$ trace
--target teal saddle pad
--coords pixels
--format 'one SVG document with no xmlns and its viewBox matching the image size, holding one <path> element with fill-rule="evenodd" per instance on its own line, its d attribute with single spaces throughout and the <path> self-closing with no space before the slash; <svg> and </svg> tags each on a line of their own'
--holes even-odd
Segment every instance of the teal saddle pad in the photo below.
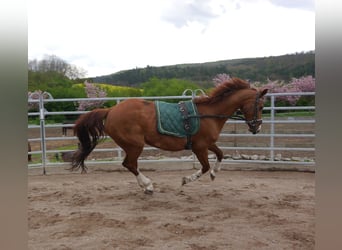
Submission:
<svg viewBox="0 0 342 250">
<path fill-rule="evenodd" d="M 189 118 L 190 122 L 190 129 L 188 133 L 186 131 L 184 125 L 184 119 L 183 115 L 180 111 L 179 105 L 174 103 L 169 103 L 161 101 L 155 101 L 155 105 L 157 117 L 157 128 L 159 133 L 179 137 L 186 137 L 189 135 L 193 135 L 198 132 L 200 125 L 200 118 L 196 117 Z M 188 116 L 196 115 L 198 114 L 196 106 L 192 101 L 184 101 L 188 112 Z"/>
</svg>

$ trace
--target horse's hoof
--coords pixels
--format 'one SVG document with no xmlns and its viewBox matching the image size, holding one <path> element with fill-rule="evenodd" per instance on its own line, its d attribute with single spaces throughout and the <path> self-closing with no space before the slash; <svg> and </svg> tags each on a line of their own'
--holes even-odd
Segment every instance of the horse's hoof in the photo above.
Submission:
<svg viewBox="0 0 342 250">
<path fill-rule="evenodd" d="M 184 177 L 182 179 L 182 186 L 186 184 L 187 184 L 187 179 L 188 178 Z"/>
<path fill-rule="evenodd" d="M 212 174 L 210 174 L 211 180 L 214 181 L 216 176 Z"/>
<path fill-rule="evenodd" d="M 153 193 L 153 190 L 151 190 L 145 189 L 144 193 L 150 195 L 154 194 Z"/>
</svg>

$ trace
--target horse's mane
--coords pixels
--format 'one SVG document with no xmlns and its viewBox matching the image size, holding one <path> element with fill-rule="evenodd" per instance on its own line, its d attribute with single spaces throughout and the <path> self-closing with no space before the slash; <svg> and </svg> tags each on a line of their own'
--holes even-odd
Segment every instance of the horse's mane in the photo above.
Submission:
<svg viewBox="0 0 342 250">
<path fill-rule="evenodd" d="M 210 104 L 215 103 L 219 101 L 223 98 L 228 96 L 238 90 L 242 89 L 246 89 L 250 88 L 250 84 L 247 82 L 241 79 L 237 78 L 230 78 L 230 79 L 220 84 L 215 88 L 213 89 L 209 95 L 210 96 L 201 96 L 194 99 L 194 102 L 197 104 L 201 103 Z"/>
</svg>

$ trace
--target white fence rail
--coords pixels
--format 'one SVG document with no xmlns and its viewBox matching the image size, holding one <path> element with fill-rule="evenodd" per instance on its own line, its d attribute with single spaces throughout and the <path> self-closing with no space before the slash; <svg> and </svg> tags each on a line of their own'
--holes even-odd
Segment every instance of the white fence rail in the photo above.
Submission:
<svg viewBox="0 0 342 250">
<path fill-rule="evenodd" d="M 226 125 L 222 131 L 219 139 L 217 143 L 226 155 L 222 163 L 261 163 L 306 165 L 311 166 L 315 165 L 314 152 L 314 141 L 315 137 L 314 130 L 315 121 L 314 116 L 305 116 L 301 117 L 293 116 L 282 116 L 278 117 L 277 113 L 285 111 L 310 111 L 314 112 L 316 106 L 298 106 L 276 107 L 276 97 L 293 95 L 300 96 L 314 96 L 315 92 L 306 92 L 304 93 L 271 93 L 266 95 L 270 102 L 270 107 L 264 107 L 263 128 L 261 133 L 254 135 L 248 132 L 243 121 L 228 120 Z M 45 109 L 45 104 L 51 102 L 71 102 L 99 100 L 119 102 L 130 98 L 124 97 L 115 97 L 110 98 L 80 98 L 50 99 L 28 100 L 29 103 L 39 103 L 39 112 L 29 112 L 28 117 L 39 117 L 39 125 L 28 125 L 29 135 L 28 142 L 35 145 L 35 149 L 27 153 L 37 160 L 28 163 L 28 167 L 43 167 L 44 171 L 46 166 L 55 166 L 64 165 L 69 163 L 50 160 L 56 155 L 72 151 L 69 149 L 46 147 L 49 142 L 69 142 L 70 145 L 77 145 L 77 138 L 73 136 L 65 136 L 48 133 L 47 130 L 54 129 L 70 128 L 73 124 L 46 124 L 46 116 L 52 117 L 59 115 L 79 115 L 85 113 L 85 111 L 67 111 L 51 112 Z M 88 161 L 85 163 L 98 164 L 106 164 L 116 162 L 121 162 L 123 158 L 123 152 L 118 146 L 113 148 L 97 148 L 93 151 L 97 153 L 106 152 L 112 152 L 117 155 L 110 158 L 112 159 L 100 159 Z M 181 157 L 146 157 L 139 158 L 140 162 L 157 162 L 168 161 L 175 162 L 179 161 L 186 162 L 196 162 L 195 158 L 190 152 L 190 155 Z M 181 96 L 153 97 L 134 97 L 151 100 L 175 100 L 180 99 L 184 100 L 193 98 L 193 95 Z M 152 151 L 159 155 L 163 153 L 160 150 L 152 147 L 146 146 L 144 151 Z M 32 130 L 39 130 L 39 133 L 33 133 Z"/>
</svg>

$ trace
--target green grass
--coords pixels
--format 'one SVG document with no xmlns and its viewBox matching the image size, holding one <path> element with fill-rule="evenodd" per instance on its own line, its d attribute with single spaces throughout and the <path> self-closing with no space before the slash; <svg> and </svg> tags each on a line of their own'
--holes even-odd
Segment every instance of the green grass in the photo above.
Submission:
<svg viewBox="0 0 342 250">
<path fill-rule="evenodd" d="M 275 117 L 313 117 L 315 116 L 315 112 L 313 111 L 297 111 L 285 112 L 279 111 L 275 113 Z M 270 117 L 270 113 L 268 112 L 264 114 L 263 113 L 263 117 Z"/>
<path fill-rule="evenodd" d="M 77 145 L 68 145 L 66 146 L 62 146 L 55 149 L 57 150 L 71 150 L 69 151 L 77 150 Z"/>
<path fill-rule="evenodd" d="M 315 116 L 315 112 L 313 111 L 295 111 L 291 112 L 278 112 L 276 113 L 276 117 L 313 117 Z"/>
</svg>

